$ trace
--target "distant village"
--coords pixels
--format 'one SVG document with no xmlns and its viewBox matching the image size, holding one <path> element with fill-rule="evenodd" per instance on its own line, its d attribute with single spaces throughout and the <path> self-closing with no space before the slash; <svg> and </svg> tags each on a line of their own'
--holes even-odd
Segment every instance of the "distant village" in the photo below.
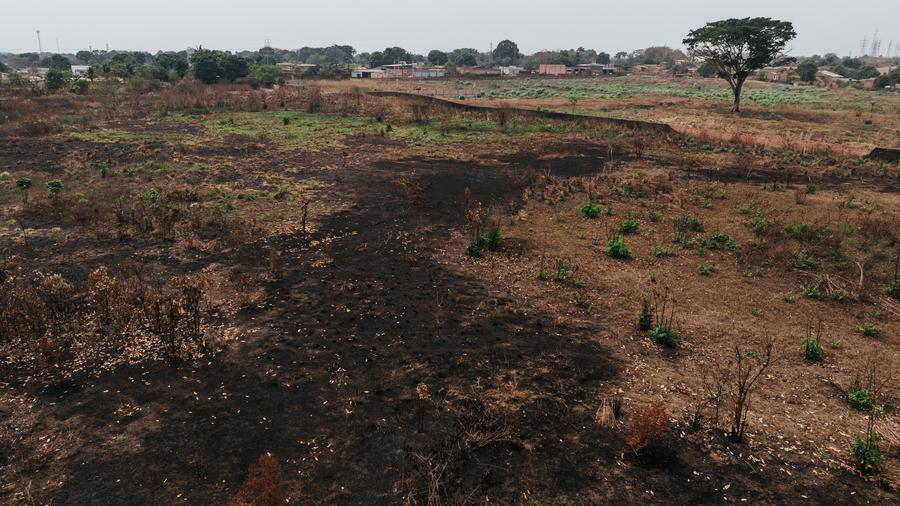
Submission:
<svg viewBox="0 0 900 506">
<path fill-rule="evenodd" d="M 233 53 L 190 48 L 184 51 L 156 54 L 114 51 L 80 51 L 73 55 L 37 53 L 0 54 L 0 81 L 4 83 L 42 85 L 54 69 L 64 73 L 68 83 L 103 81 L 125 81 L 131 79 L 147 79 L 165 82 L 180 79 L 192 71 L 197 54 L 214 54 L 232 61 L 223 65 L 231 69 L 230 73 L 213 74 L 207 79 L 195 73 L 195 77 L 205 82 L 226 81 L 248 82 L 269 86 L 295 80 L 325 78 L 407 80 L 455 78 L 511 78 L 535 76 L 550 78 L 637 75 L 668 77 L 717 77 L 717 69 L 693 60 L 679 50 L 663 46 L 610 54 L 582 48 L 521 55 L 513 41 L 504 41 L 490 51 L 480 52 L 474 49 L 458 49 L 450 52 L 432 51 L 426 56 L 410 53 L 398 46 L 373 53 L 358 53 L 350 46 L 288 50 L 265 47 L 258 50 Z M 829 54 L 824 56 L 801 57 L 759 70 L 752 78 L 765 82 L 832 88 L 851 86 L 863 89 L 894 89 L 900 80 L 897 69 L 900 58 L 876 57 L 850 58 Z"/>
</svg>

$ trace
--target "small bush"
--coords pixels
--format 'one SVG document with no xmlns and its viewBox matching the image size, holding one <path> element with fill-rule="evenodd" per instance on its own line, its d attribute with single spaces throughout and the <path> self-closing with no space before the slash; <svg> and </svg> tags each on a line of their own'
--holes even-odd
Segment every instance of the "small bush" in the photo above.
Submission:
<svg viewBox="0 0 900 506">
<path fill-rule="evenodd" d="M 627 219 L 620 222 L 617 227 L 618 232 L 623 235 L 627 235 L 637 233 L 639 229 L 639 225 L 637 221 L 631 219 Z"/>
<path fill-rule="evenodd" d="M 804 297 L 818 300 L 822 300 L 824 297 L 824 293 L 822 290 L 822 280 L 818 279 L 803 287 L 803 293 Z"/>
<path fill-rule="evenodd" d="M 596 219 L 600 217 L 601 211 L 601 207 L 590 202 L 585 202 L 580 208 L 581 213 L 585 218 L 592 219 Z"/>
<path fill-rule="evenodd" d="M 709 276 L 716 272 L 716 270 L 714 266 L 710 265 L 701 265 L 698 269 L 698 273 L 705 276 Z"/>
<path fill-rule="evenodd" d="M 755 232 L 759 233 L 763 233 L 767 231 L 771 226 L 771 222 L 764 216 L 760 214 L 756 215 L 747 221 L 747 225 Z"/>
<path fill-rule="evenodd" d="M 881 440 L 881 436 L 871 427 L 865 436 L 857 436 L 850 449 L 851 457 L 861 472 L 868 474 L 879 474 L 882 470 L 882 465 L 879 444 Z"/>
<path fill-rule="evenodd" d="M 645 332 L 652 328 L 653 320 L 653 315 L 649 299 L 647 296 L 642 296 L 641 310 L 638 316 L 638 329 Z"/>
<path fill-rule="evenodd" d="M 659 325 L 649 330 L 648 334 L 655 343 L 659 345 L 673 348 L 677 346 L 678 338 L 677 332 L 674 329 L 667 325 Z"/>
<path fill-rule="evenodd" d="M 863 336 L 877 338 L 881 336 L 881 332 L 879 328 L 874 324 L 869 323 L 865 323 L 860 326 L 858 330 Z"/>
<path fill-rule="evenodd" d="M 569 262 L 562 258 L 556 260 L 554 271 L 553 279 L 556 281 L 563 281 L 569 277 L 570 267 Z"/>
<path fill-rule="evenodd" d="M 724 248 L 733 251 L 739 250 L 739 246 L 736 240 L 729 235 L 721 232 L 715 232 L 699 240 L 700 245 L 710 250 L 715 250 Z"/>
<path fill-rule="evenodd" d="M 796 268 L 802 270 L 814 270 L 818 265 L 817 260 L 804 250 L 800 250 L 794 254 L 792 261 L 792 265 Z"/>
<path fill-rule="evenodd" d="M 499 249 L 501 241 L 500 229 L 497 227 L 493 227 L 488 233 L 472 241 L 466 249 L 466 254 L 471 257 L 481 257 L 484 250 L 492 251 L 496 251 Z"/>
<path fill-rule="evenodd" d="M 875 394 L 860 385 L 858 380 L 855 380 L 850 387 L 847 398 L 852 407 L 861 411 L 867 411 L 873 408 L 875 401 Z"/>
<path fill-rule="evenodd" d="M 612 258 L 619 259 L 630 259 L 632 255 L 628 246 L 627 245 L 623 236 L 615 236 L 608 241 L 606 250 L 606 254 Z"/>
<path fill-rule="evenodd" d="M 675 224 L 677 230 L 683 232 L 688 231 L 701 232 L 705 231 L 701 221 L 697 218 L 693 216 L 689 215 L 685 215 L 680 217 L 676 219 Z"/>
<path fill-rule="evenodd" d="M 61 180 L 57 179 L 53 179 L 45 182 L 44 185 L 47 191 L 48 198 L 53 199 L 57 199 L 59 195 L 64 187 L 64 185 Z"/>
<path fill-rule="evenodd" d="M 804 357 L 807 361 L 816 362 L 823 360 L 823 350 L 818 337 L 814 338 L 809 334 L 802 342 L 802 350 Z"/>
<path fill-rule="evenodd" d="M 632 414 L 629 425 L 630 434 L 626 440 L 634 452 L 638 454 L 648 449 L 662 446 L 669 434 L 669 422 L 667 408 L 664 403 L 656 403 L 638 408 Z"/>
<path fill-rule="evenodd" d="M 662 216 L 660 212 L 656 211 L 650 211 L 648 217 L 650 221 L 655 223 L 659 221 L 660 220 Z"/>
<path fill-rule="evenodd" d="M 668 257 L 672 257 L 676 256 L 676 252 L 673 249 L 664 247 L 655 247 L 653 253 L 655 257 L 659 258 Z"/>
</svg>

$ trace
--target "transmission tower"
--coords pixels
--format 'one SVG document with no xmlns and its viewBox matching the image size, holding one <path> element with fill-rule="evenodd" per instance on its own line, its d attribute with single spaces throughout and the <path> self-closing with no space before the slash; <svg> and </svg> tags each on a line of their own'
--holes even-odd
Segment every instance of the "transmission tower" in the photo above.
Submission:
<svg viewBox="0 0 900 506">
<path fill-rule="evenodd" d="M 42 58 L 42 45 L 40 35 L 40 30 L 36 30 L 39 48 L 39 58 Z"/>
<path fill-rule="evenodd" d="M 880 39 L 878 37 L 878 30 L 876 29 L 873 35 L 871 46 L 871 56 L 879 56 L 879 54 L 881 43 Z"/>
</svg>

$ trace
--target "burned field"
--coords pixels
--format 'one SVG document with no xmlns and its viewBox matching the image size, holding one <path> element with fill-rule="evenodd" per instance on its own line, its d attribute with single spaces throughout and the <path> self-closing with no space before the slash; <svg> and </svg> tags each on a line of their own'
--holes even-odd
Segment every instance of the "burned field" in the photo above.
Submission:
<svg viewBox="0 0 900 506">
<path fill-rule="evenodd" d="M 98 94 L 69 99 L 3 97 L 0 145 L 0 249 L 0 346 L 0 495 L 7 504 L 241 504 L 686 503 L 739 502 L 888 503 L 897 501 L 900 472 L 897 376 L 900 329 L 900 168 L 894 163 L 718 142 L 596 123 L 523 117 L 510 110 L 468 112 L 315 84 L 267 91 L 185 84 L 161 91 Z"/>
</svg>

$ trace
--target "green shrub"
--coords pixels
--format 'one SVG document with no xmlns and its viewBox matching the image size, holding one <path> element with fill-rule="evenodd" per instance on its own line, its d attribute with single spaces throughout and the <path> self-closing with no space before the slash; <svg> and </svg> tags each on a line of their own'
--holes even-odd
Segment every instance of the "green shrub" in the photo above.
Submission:
<svg viewBox="0 0 900 506">
<path fill-rule="evenodd" d="M 64 186 L 61 180 L 57 179 L 53 179 L 45 182 L 44 185 L 47 191 L 48 198 L 53 199 L 57 199 Z"/>
<path fill-rule="evenodd" d="M 593 204 L 590 202 L 585 202 L 580 208 L 581 213 L 585 218 L 592 219 L 598 219 L 601 213 L 601 208 L 597 205 Z"/>
<path fill-rule="evenodd" d="M 861 411 L 868 411 L 874 406 L 875 400 L 875 395 L 867 389 L 861 387 L 858 381 L 854 381 L 850 387 L 847 398 L 852 407 Z"/>
<path fill-rule="evenodd" d="M 649 330 L 649 335 L 653 341 L 659 345 L 670 347 L 676 347 L 678 340 L 678 335 L 670 326 L 664 325 L 659 325 Z"/>
<path fill-rule="evenodd" d="M 151 188 L 143 191 L 136 191 L 134 195 L 136 199 L 143 202 L 152 204 L 157 203 L 161 195 L 155 188 Z"/>
<path fill-rule="evenodd" d="M 895 299 L 900 299 L 900 278 L 896 279 L 893 279 L 885 289 L 885 292 L 890 296 Z"/>
<path fill-rule="evenodd" d="M 627 219 L 620 222 L 617 227 L 618 232 L 623 235 L 627 235 L 637 233 L 639 229 L 639 225 L 637 221 L 631 219 Z"/>
<path fill-rule="evenodd" d="M 879 474 L 882 470 L 881 458 L 879 445 L 881 437 L 874 429 L 870 429 L 865 436 L 857 436 L 851 447 L 850 453 L 852 458 L 862 472 L 868 474 Z"/>
<path fill-rule="evenodd" d="M 747 221 L 747 225 L 755 232 L 760 233 L 766 232 L 771 226 L 771 222 L 764 216 L 760 214 L 758 214 Z"/>
<path fill-rule="evenodd" d="M 471 257 L 481 257 L 484 250 L 492 251 L 496 251 L 499 249 L 501 241 L 500 229 L 497 227 L 493 227 L 488 233 L 477 238 L 470 243 L 466 250 L 466 254 Z"/>
<path fill-rule="evenodd" d="M 501 236 L 499 227 L 493 227 L 485 236 L 486 242 L 486 246 L 489 251 L 496 251 L 499 249 L 501 241 Z"/>
<path fill-rule="evenodd" d="M 860 326 L 858 330 L 863 336 L 877 338 L 881 336 L 881 332 L 879 328 L 874 324 L 869 323 L 865 323 Z"/>
<path fill-rule="evenodd" d="M 716 270 L 714 266 L 710 265 L 701 265 L 698 269 L 698 273 L 705 276 L 709 276 L 716 272 Z"/>
<path fill-rule="evenodd" d="M 648 217 L 651 222 L 658 222 L 661 218 L 661 213 L 657 211 L 650 211 Z"/>
<path fill-rule="evenodd" d="M 812 362 L 817 362 L 822 360 L 823 356 L 823 349 L 818 338 L 813 338 L 809 336 L 802 341 L 802 350 L 805 359 Z"/>
<path fill-rule="evenodd" d="M 805 250 L 801 250 L 796 252 L 792 260 L 792 265 L 796 268 L 802 270 L 814 270 L 817 266 L 817 261 L 809 254 Z"/>
<path fill-rule="evenodd" d="M 638 329 L 645 332 L 652 328 L 653 318 L 650 302 L 647 296 L 642 296 L 641 310 L 638 316 Z"/>
<path fill-rule="evenodd" d="M 822 300 L 824 298 L 824 294 L 821 287 L 823 283 L 821 279 L 818 279 L 807 285 L 803 287 L 803 293 L 804 297 L 818 300 Z"/>
<path fill-rule="evenodd" d="M 664 247 L 655 247 L 653 252 L 654 256 L 658 258 L 667 257 L 672 257 L 676 256 L 676 252 L 673 249 Z"/>
<path fill-rule="evenodd" d="M 628 246 L 627 245 L 623 236 L 615 236 L 608 241 L 606 250 L 606 254 L 612 258 L 619 259 L 630 259 L 632 255 Z"/>
<path fill-rule="evenodd" d="M 28 191 L 32 185 L 32 180 L 27 177 L 20 177 L 16 179 L 15 184 L 18 189 L 23 195 L 23 202 L 27 202 L 28 198 Z"/>
<path fill-rule="evenodd" d="M 556 260 L 553 277 L 555 281 L 563 281 L 569 276 L 570 268 L 569 262 L 561 258 Z"/>
<path fill-rule="evenodd" d="M 818 190 L 818 186 L 814 184 L 807 184 L 805 188 L 806 193 L 809 194 L 815 194 Z"/>
<path fill-rule="evenodd" d="M 676 219 L 675 224 L 677 230 L 684 232 L 686 231 L 703 232 L 704 228 L 701 221 L 697 218 L 691 215 L 685 215 Z"/>
<path fill-rule="evenodd" d="M 699 240 L 701 246 L 711 250 L 723 248 L 734 251 L 739 249 L 737 241 L 727 234 L 720 232 L 715 232 Z"/>
</svg>

